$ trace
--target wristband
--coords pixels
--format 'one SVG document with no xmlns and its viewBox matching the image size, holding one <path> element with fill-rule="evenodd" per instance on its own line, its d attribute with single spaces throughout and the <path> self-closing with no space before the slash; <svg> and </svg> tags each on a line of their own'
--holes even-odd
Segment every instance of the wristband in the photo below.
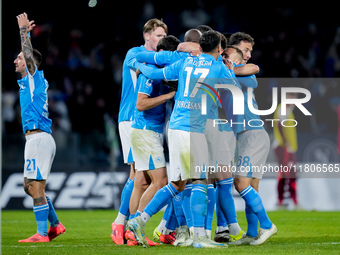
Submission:
<svg viewBox="0 0 340 255">
<path fill-rule="evenodd" d="M 30 32 L 27 33 L 28 38 L 30 38 Z"/>
</svg>

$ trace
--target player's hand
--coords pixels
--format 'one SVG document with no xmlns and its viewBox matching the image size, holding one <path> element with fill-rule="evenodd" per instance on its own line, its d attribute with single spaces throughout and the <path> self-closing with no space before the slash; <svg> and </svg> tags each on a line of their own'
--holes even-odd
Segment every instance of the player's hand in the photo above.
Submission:
<svg viewBox="0 0 340 255">
<path fill-rule="evenodd" d="M 169 93 L 166 94 L 168 99 L 172 99 L 175 95 L 176 93 L 176 91 L 170 89 Z"/>
<path fill-rule="evenodd" d="M 234 65 L 233 65 L 232 61 L 231 61 L 228 59 L 223 59 L 224 64 L 226 65 L 228 69 L 233 70 L 234 69 Z"/>
<path fill-rule="evenodd" d="M 199 50 L 194 50 L 189 53 L 193 56 L 199 57 L 201 53 L 201 51 Z"/>
<path fill-rule="evenodd" d="M 137 80 L 138 78 L 141 73 L 139 69 L 137 69 L 136 72 Z"/>
<path fill-rule="evenodd" d="M 241 60 L 238 59 L 234 62 L 236 66 L 237 66 L 241 64 Z"/>
<path fill-rule="evenodd" d="M 34 20 L 30 21 L 28 19 L 28 23 L 26 29 L 27 27 L 27 32 L 31 32 L 36 25 L 34 24 Z"/>
<path fill-rule="evenodd" d="M 17 18 L 19 28 L 27 27 L 29 24 L 28 18 L 26 13 L 25 12 L 23 13 L 18 15 Z"/>
</svg>

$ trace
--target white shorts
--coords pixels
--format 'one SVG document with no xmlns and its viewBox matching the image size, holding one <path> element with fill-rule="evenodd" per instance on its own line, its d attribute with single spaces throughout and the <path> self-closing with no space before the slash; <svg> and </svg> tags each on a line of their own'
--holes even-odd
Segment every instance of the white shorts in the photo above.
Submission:
<svg viewBox="0 0 340 255">
<path fill-rule="evenodd" d="M 217 156 L 217 160 L 218 164 L 223 165 L 228 165 L 232 166 L 234 163 L 235 152 L 236 144 L 236 139 L 233 131 L 222 131 L 220 135 L 220 138 L 218 143 L 219 147 L 219 148 Z"/>
<path fill-rule="evenodd" d="M 213 167 L 217 167 L 217 165 L 232 165 L 234 160 L 234 155 L 236 143 L 236 139 L 232 131 L 220 131 L 217 125 L 214 127 L 212 119 L 208 119 L 206 124 L 205 135 L 207 140 L 209 155 L 209 166 Z"/>
<path fill-rule="evenodd" d="M 122 147 L 124 163 L 128 164 L 132 164 L 134 161 L 131 142 L 130 135 L 131 128 L 132 122 L 133 121 L 121 121 L 123 122 L 119 122 L 118 126 L 121 143 Z"/>
<path fill-rule="evenodd" d="M 201 133 L 196 133 L 180 130 L 168 129 L 169 148 L 170 166 L 170 172 L 169 181 L 174 181 L 192 179 L 207 179 L 207 175 L 208 153 L 208 148 L 206 140 L 205 135 Z"/>
<path fill-rule="evenodd" d="M 163 134 L 155 132 L 150 130 L 131 128 L 130 136 L 132 145 L 132 149 L 135 161 L 135 169 L 138 171 L 152 170 L 167 166 L 166 165 L 165 156 L 164 157 L 163 138 Z"/>
<path fill-rule="evenodd" d="M 270 145 L 270 141 L 269 137 L 267 133 L 263 128 L 258 130 L 250 130 L 243 133 L 238 136 L 238 149 L 239 151 L 236 164 L 236 170 L 235 175 L 247 177 L 251 178 L 255 178 L 262 179 L 263 173 L 262 167 L 266 162 L 269 153 Z"/>
<path fill-rule="evenodd" d="M 49 175 L 56 151 L 56 145 L 54 139 L 51 134 L 44 132 L 40 132 L 42 133 L 38 133 L 25 136 L 26 140 L 24 154 L 25 161 L 24 170 L 24 176 L 28 179 L 43 180 L 47 180 Z"/>
</svg>

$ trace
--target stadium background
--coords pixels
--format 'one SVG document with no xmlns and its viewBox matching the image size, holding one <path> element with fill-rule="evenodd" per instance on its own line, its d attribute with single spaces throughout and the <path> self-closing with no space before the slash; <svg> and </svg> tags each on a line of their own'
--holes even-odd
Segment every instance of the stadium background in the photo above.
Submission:
<svg viewBox="0 0 340 255">
<path fill-rule="evenodd" d="M 15 16 L 24 11 L 38 24 L 32 34 L 32 45 L 43 53 L 44 60 L 41 66 L 50 85 L 49 94 L 49 109 L 53 124 L 53 133 L 57 146 L 57 152 L 47 189 L 57 208 L 99 208 L 118 209 L 121 190 L 128 175 L 128 168 L 123 165 L 117 129 L 117 119 L 121 90 L 121 68 L 127 49 L 144 44 L 141 31 L 144 24 L 150 18 L 162 18 L 168 26 L 169 33 L 182 40 L 186 30 L 201 24 L 206 24 L 219 31 L 227 33 L 243 31 L 253 36 L 255 41 L 251 62 L 260 65 L 261 71 L 258 76 L 264 83 L 255 92 L 260 109 L 267 109 L 271 101 L 270 89 L 279 81 L 292 82 L 310 80 L 306 85 L 295 85 L 308 88 L 313 96 L 307 106 L 314 116 L 305 118 L 299 110 L 294 112 L 299 123 L 297 127 L 299 143 L 298 162 L 309 163 L 340 163 L 337 147 L 340 95 L 339 75 L 340 71 L 340 26 L 335 22 L 336 9 L 329 6 L 273 7 L 261 7 L 217 0 L 205 1 L 173 1 L 165 3 L 161 1 L 122 2 L 104 1 L 99 0 L 96 8 L 89 8 L 86 1 L 2 1 L 2 113 L 2 188 L 1 205 L 3 209 L 20 209 L 32 207 L 30 198 L 26 197 L 22 188 L 22 176 L 24 139 L 21 130 L 18 90 L 13 62 L 20 49 L 20 40 Z M 303 209 L 340 210 L 338 178 L 315 179 L 311 175 L 298 181 L 298 195 Z M 275 210 L 275 174 L 264 180 L 263 196 L 268 196 L 265 206 Z M 272 151 L 268 159 L 269 164 L 276 162 Z M 327 193 L 336 194 L 329 199 L 324 199 Z M 241 208 L 240 200 L 236 198 L 237 207 Z M 267 131 L 272 134 L 271 128 L 266 126 Z"/>
</svg>

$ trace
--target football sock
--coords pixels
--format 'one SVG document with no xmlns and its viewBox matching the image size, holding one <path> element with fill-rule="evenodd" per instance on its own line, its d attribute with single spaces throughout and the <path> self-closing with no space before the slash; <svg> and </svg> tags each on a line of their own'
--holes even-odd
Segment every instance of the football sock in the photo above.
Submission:
<svg viewBox="0 0 340 255">
<path fill-rule="evenodd" d="M 217 228 L 217 232 L 222 232 L 228 229 L 227 224 L 227 222 L 222 210 L 221 209 L 219 205 L 219 201 L 216 197 L 216 212 Z"/>
<path fill-rule="evenodd" d="M 208 198 L 207 209 L 207 214 L 205 220 L 205 229 L 211 231 L 212 229 L 212 224 L 215 207 L 215 189 L 213 184 L 209 184 L 208 186 L 207 193 Z"/>
<path fill-rule="evenodd" d="M 163 215 L 163 217 L 160 223 L 157 228 L 160 233 L 163 233 L 166 229 L 165 224 L 166 226 L 167 221 L 169 220 L 170 214 L 172 211 L 171 206 L 168 205 Z"/>
<path fill-rule="evenodd" d="M 44 204 L 44 205 L 33 206 L 33 210 L 35 215 L 37 226 L 37 231 L 40 235 L 45 236 L 47 235 L 47 231 L 48 225 L 47 221 L 49 212 L 49 206 L 48 204 Z"/>
<path fill-rule="evenodd" d="M 189 229 L 193 226 L 191 209 L 190 208 L 190 200 L 192 189 L 192 184 L 187 184 L 183 192 L 182 190 L 182 206 L 183 210 L 186 220 L 187 224 Z"/>
<path fill-rule="evenodd" d="M 169 184 L 163 187 L 162 189 L 158 190 L 152 199 L 145 208 L 141 215 L 142 218 L 144 222 L 147 222 L 150 217 L 160 211 L 165 205 L 169 204 L 172 198 L 176 196 L 178 192 L 173 186 L 170 182 Z"/>
<path fill-rule="evenodd" d="M 180 192 L 179 194 L 175 196 L 172 200 L 173 205 L 175 214 L 177 219 L 178 225 L 180 226 L 187 225 L 184 213 L 182 206 L 182 195 Z"/>
<path fill-rule="evenodd" d="M 166 229 L 163 234 L 166 235 L 173 231 L 177 228 L 178 224 L 174 208 L 173 202 L 171 201 L 168 205 L 171 209 L 169 213 L 169 219 L 166 224 Z"/>
<path fill-rule="evenodd" d="M 232 177 L 227 179 L 216 182 L 216 197 L 219 202 L 219 205 L 221 209 L 225 216 L 229 229 L 231 235 L 238 235 L 240 230 L 241 230 L 238 224 L 237 219 L 234 201 L 232 193 L 233 178 Z"/>
<path fill-rule="evenodd" d="M 59 221 L 56 213 L 52 203 L 49 197 L 50 196 L 46 196 L 46 199 L 49 207 L 48 220 L 50 224 L 51 227 L 57 227 L 59 223 Z"/>
<path fill-rule="evenodd" d="M 270 229 L 272 225 L 272 223 L 269 218 L 265 210 L 261 199 L 258 193 L 250 186 L 249 186 L 240 192 L 241 197 L 245 200 L 246 204 L 247 205 L 248 205 L 252 212 L 255 213 L 260 223 L 261 228 L 264 229 Z"/>
<path fill-rule="evenodd" d="M 134 185 L 134 179 L 131 180 L 129 177 L 123 189 L 121 197 L 121 202 L 118 215 L 115 220 L 115 223 L 118 224 L 124 224 L 126 218 L 129 213 L 129 206 L 131 195 Z"/>
<path fill-rule="evenodd" d="M 245 212 L 246 214 L 247 223 L 248 227 L 247 228 L 247 232 L 246 234 L 251 237 L 256 237 L 258 233 L 258 219 L 255 213 L 253 213 L 250 207 L 246 204 Z"/>
<path fill-rule="evenodd" d="M 207 192 L 207 185 L 203 184 L 193 184 L 192 189 L 190 201 L 190 206 L 192 214 L 193 223 L 194 231 L 194 236 L 204 236 L 205 234 L 205 229 L 204 231 L 205 224 L 205 220 L 207 212 L 207 205 L 208 201 Z"/>
</svg>

